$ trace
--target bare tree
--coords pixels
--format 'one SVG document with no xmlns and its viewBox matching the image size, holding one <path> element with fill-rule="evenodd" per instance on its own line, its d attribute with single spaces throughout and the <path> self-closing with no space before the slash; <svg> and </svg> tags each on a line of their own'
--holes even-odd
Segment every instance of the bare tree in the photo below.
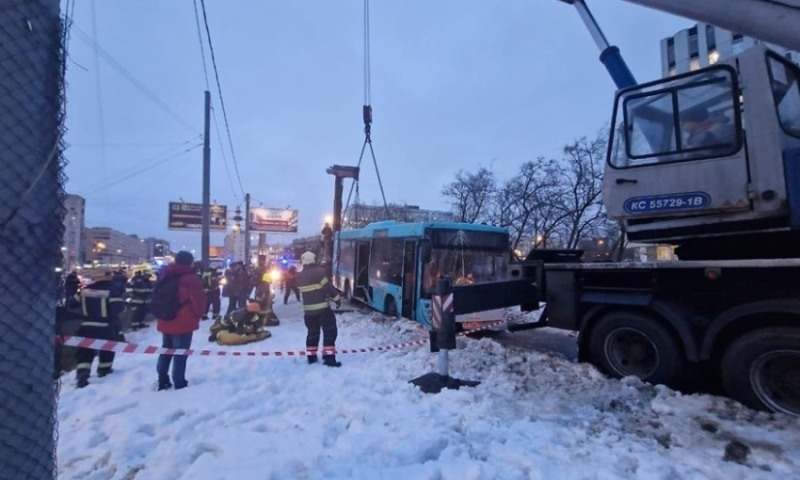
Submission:
<svg viewBox="0 0 800 480">
<path fill-rule="evenodd" d="M 566 248 L 575 248 L 581 240 L 597 232 L 605 220 L 605 212 L 601 200 L 601 189 L 603 169 L 607 143 L 605 131 L 600 131 L 594 140 L 583 137 L 564 147 L 564 160 L 560 166 L 563 188 L 557 199 L 563 218 L 559 227 L 562 231 Z"/>
<path fill-rule="evenodd" d="M 493 172 L 487 168 L 482 166 L 474 173 L 462 171 L 457 173 L 454 181 L 444 187 L 441 193 L 448 199 L 459 222 L 473 223 L 488 220 L 491 208 L 491 202 L 497 188 L 496 178 Z"/>
</svg>

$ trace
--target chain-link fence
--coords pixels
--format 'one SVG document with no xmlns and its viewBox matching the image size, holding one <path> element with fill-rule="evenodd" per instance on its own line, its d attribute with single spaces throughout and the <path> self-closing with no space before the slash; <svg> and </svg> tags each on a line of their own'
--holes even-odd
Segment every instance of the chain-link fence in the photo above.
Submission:
<svg viewBox="0 0 800 480">
<path fill-rule="evenodd" d="M 0 5 L 0 246 L 3 250 L 0 254 L 0 479 L 46 479 L 56 477 L 55 446 L 57 384 L 55 366 L 55 334 L 57 300 L 59 296 L 57 268 L 61 266 L 61 248 L 63 240 L 63 123 L 64 71 L 63 28 L 58 0 L 1 0 Z"/>
</svg>

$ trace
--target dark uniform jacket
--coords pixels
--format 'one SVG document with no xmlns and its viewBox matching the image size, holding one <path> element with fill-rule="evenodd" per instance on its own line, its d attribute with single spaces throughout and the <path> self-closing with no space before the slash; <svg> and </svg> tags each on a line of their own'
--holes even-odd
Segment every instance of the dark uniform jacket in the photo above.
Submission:
<svg viewBox="0 0 800 480">
<path fill-rule="evenodd" d="M 302 295 L 304 312 L 310 314 L 323 311 L 330 308 L 328 301 L 329 298 L 335 302 L 341 301 L 340 292 L 329 282 L 324 269 L 316 264 L 311 265 L 305 265 L 302 270 L 296 275 L 298 288 Z"/>
<path fill-rule="evenodd" d="M 127 291 L 131 298 L 130 302 L 131 304 L 142 305 L 148 303 L 153 290 L 152 282 L 141 275 L 133 276 L 128 288 Z"/>
<path fill-rule="evenodd" d="M 120 290 L 118 285 L 109 280 L 103 280 L 94 283 L 81 290 L 81 306 L 84 318 L 81 326 L 88 326 L 103 327 L 110 326 L 118 328 L 119 316 L 125 309 L 123 297 L 124 290 Z"/>
</svg>

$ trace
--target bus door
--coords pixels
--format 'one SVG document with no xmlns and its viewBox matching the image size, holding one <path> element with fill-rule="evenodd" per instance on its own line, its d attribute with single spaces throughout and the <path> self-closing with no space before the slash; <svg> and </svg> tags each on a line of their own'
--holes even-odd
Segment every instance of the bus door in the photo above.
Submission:
<svg viewBox="0 0 800 480">
<path fill-rule="evenodd" d="M 402 291 L 402 317 L 409 319 L 415 319 L 416 303 L 417 267 L 416 269 L 417 261 L 416 255 L 418 241 L 414 240 L 406 240 L 404 246 L 403 270 Z"/>
<path fill-rule="evenodd" d="M 356 242 L 355 278 L 355 285 L 353 289 L 353 296 L 371 304 L 371 297 L 369 283 L 369 275 L 370 242 Z"/>
</svg>

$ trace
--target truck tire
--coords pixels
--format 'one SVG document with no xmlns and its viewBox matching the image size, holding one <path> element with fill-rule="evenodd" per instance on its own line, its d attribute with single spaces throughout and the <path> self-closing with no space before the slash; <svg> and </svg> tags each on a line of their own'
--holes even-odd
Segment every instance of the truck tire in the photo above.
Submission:
<svg viewBox="0 0 800 480">
<path fill-rule="evenodd" d="M 635 376 L 648 383 L 674 386 L 684 373 L 684 354 L 673 334 L 653 316 L 633 311 L 613 311 L 602 316 L 591 330 L 588 346 L 591 360 L 603 372 L 616 378 Z"/>
<path fill-rule="evenodd" d="M 800 328 L 784 327 L 772 327 L 753 331 L 736 340 L 726 349 L 721 362 L 721 372 L 723 384 L 726 394 L 732 398 L 753 409 L 786 413 L 790 415 L 800 416 Z"/>
</svg>

